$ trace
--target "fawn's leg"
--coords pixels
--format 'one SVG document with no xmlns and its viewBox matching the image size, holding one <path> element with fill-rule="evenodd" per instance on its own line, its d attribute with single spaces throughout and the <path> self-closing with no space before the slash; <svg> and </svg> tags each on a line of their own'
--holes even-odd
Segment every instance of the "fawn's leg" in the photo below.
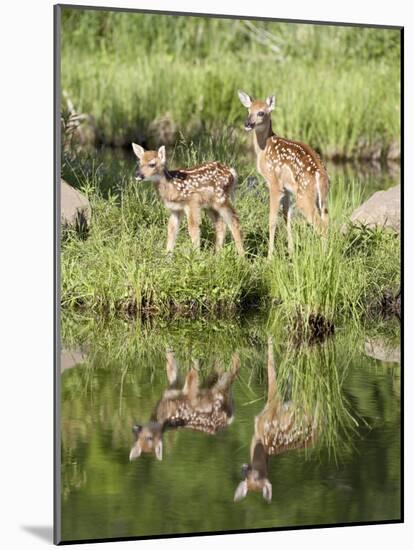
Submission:
<svg viewBox="0 0 414 550">
<path fill-rule="evenodd" d="M 290 193 L 287 191 L 285 191 L 282 200 L 283 213 L 287 231 L 288 243 L 288 248 L 289 254 L 293 254 L 293 240 L 291 228 L 292 204 Z"/>
<path fill-rule="evenodd" d="M 240 359 L 238 353 L 232 353 L 232 361 L 231 368 L 225 372 L 221 372 L 215 385 L 216 389 L 223 392 L 229 389 L 235 378 L 236 377 L 240 367 Z"/>
<path fill-rule="evenodd" d="M 187 218 L 188 222 L 188 231 L 194 247 L 196 250 L 200 250 L 200 230 L 201 212 L 199 207 L 194 205 L 189 205 L 186 209 Z"/>
<path fill-rule="evenodd" d="M 177 381 L 178 375 L 178 369 L 174 353 L 171 348 L 167 348 L 166 353 L 166 368 L 168 381 L 170 386 L 174 385 Z"/>
<path fill-rule="evenodd" d="M 322 222 L 322 233 L 324 237 L 328 237 L 327 236 L 329 225 L 329 217 L 328 208 L 327 210 L 326 206 L 323 206 L 321 218 Z"/>
<path fill-rule="evenodd" d="M 226 224 L 228 225 L 234 239 L 237 251 L 240 256 L 244 256 L 244 251 L 241 234 L 239 220 L 234 208 L 230 203 L 229 203 L 219 208 L 218 212 L 223 219 Z"/>
<path fill-rule="evenodd" d="M 205 387 L 209 389 L 213 388 L 217 382 L 221 371 L 219 367 L 219 363 L 217 359 L 215 359 L 213 366 L 211 370 L 205 380 Z"/>
<path fill-rule="evenodd" d="M 198 392 L 199 386 L 199 376 L 197 370 L 191 368 L 186 377 L 183 389 L 183 394 L 188 396 L 190 400 L 195 398 Z"/>
<path fill-rule="evenodd" d="M 268 258 L 271 258 L 273 256 L 274 248 L 274 242 L 277 223 L 279 207 L 283 192 L 281 191 L 277 182 L 272 182 L 268 184 L 269 188 L 269 239 Z"/>
<path fill-rule="evenodd" d="M 321 216 L 321 231 L 323 238 L 327 238 L 328 234 L 329 224 L 329 214 L 328 209 L 326 203 L 326 197 L 322 200 L 320 216 Z"/>
<path fill-rule="evenodd" d="M 240 358 L 238 353 L 234 352 L 232 355 L 232 362 L 230 371 L 232 375 L 233 379 L 236 376 L 240 368 Z"/>
<path fill-rule="evenodd" d="M 210 217 L 215 227 L 216 236 L 215 247 L 217 253 L 223 246 L 225 238 L 226 230 L 226 225 L 222 217 L 215 211 L 211 209 L 212 210 L 208 210 L 208 214 Z"/>
<path fill-rule="evenodd" d="M 316 195 L 310 194 L 307 195 L 303 194 L 297 195 L 296 205 L 310 225 L 312 225 L 318 232 L 322 233 L 323 224 L 322 219 L 317 206 L 316 201 Z"/>
<path fill-rule="evenodd" d="M 320 215 L 320 230 L 323 237 L 326 238 L 328 234 L 329 219 L 329 215 L 327 205 L 327 200 L 329 189 L 329 177 L 325 174 L 318 177 L 317 183 L 318 205 L 318 211 Z"/>
<path fill-rule="evenodd" d="M 173 211 L 175 212 L 171 212 L 170 217 L 168 223 L 168 231 L 167 229 L 168 234 L 167 243 L 167 252 L 172 252 L 175 246 L 177 236 L 181 219 L 182 217 L 182 212 Z"/>
</svg>

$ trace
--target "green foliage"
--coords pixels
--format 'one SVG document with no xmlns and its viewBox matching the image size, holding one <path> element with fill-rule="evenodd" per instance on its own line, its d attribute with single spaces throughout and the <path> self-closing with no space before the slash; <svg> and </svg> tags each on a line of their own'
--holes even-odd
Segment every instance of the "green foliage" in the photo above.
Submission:
<svg viewBox="0 0 414 550">
<path fill-rule="evenodd" d="M 365 313 L 369 302 L 377 296 L 381 296 L 386 289 L 398 290 L 400 278 L 400 245 L 398 237 L 379 230 L 375 231 L 364 228 L 353 229 L 348 233 L 344 234 L 333 226 L 327 243 L 321 240 L 308 227 L 303 224 L 296 228 L 294 253 L 288 261 L 273 260 L 268 271 L 270 295 L 282 303 L 288 317 L 293 321 L 298 315 L 300 319 L 307 319 L 313 314 L 321 314 L 330 321 L 351 317 L 357 324 Z M 278 257 L 283 252 L 279 249 Z"/>
<path fill-rule="evenodd" d="M 189 139 L 197 139 L 206 134 L 220 134 L 228 127 L 237 127 L 233 142 L 239 147 L 244 143 L 242 124 L 246 114 L 235 93 L 243 88 L 256 97 L 263 97 L 276 92 L 277 108 L 274 114 L 275 129 L 282 135 L 307 142 L 329 156 L 335 155 L 347 157 L 363 154 L 366 147 L 374 147 L 385 153 L 392 141 L 399 142 L 400 128 L 399 106 L 400 102 L 399 30 L 358 28 L 184 17 L 74 10 L 65 7 L 62 22 L 62 88 L 72 100 L 77 110 L 93 116 L 103 143 L 128 145 L 133 140 L 157 146 L 167 138 L 160 128 L 167 124 L 170 129 L 169 143 L 174 143 L 182 133 Z"/>
<path fill-rule="evenodd" d="M 70 45 L 92 54 L 97 50 L 113 54 L 122 59 L 136 58 L 158 52 L 170 56 L 179 56 L 189 60 L 214 56 L 221 58 L 224 51 L 237 54 L 241 57 L 247 57 L 252 54 L 263 55 L 268 47 L 274 57 L 282 57 L 291 60 L 304 57 L 311 62 L 317 60 L 334 62 L 336 56 L 366 60 L 378 58 L 399 62 L 399 30 L 389 29 L 363 28 L 265 21 L 245 21 L 241 20 L 192 16 L 173 16 L 153 14 L 125 13 L 64 8 L 62 12 L 62 26 L 70 38 Z"/>
</svg>

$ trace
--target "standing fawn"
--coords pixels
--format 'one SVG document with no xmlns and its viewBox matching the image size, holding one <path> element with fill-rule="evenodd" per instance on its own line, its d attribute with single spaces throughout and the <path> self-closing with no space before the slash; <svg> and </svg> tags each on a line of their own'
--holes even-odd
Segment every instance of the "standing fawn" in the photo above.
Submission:
<svg viewBox="0 0 414 550">
<path fill-rule="evenodd" d="M 156 406 L 149 422 L 143 425 L 134 425 L 133 430 L 136 441 L 130 452 L 129 459 L 133 460 L 139 457 L 142 453 L 154 453 L 158 460 L 162 460 L 163 448 L 163 435 L 166 429 L 188 428 L 212 434 L 226 427 L 233 419 L 233 405 L 230 393 L 231 387 L 239 368 L 239 360 L 237 355 L 233 355 L 231 368 L 227 373 L 217 369 L 203 388 L 201 386 L 197 369 L 193 368 L 187 373 L 183 386 L 179 381 L 177 365 L 173 351 L 167 351 L 166 356 L 167 360 L 166 367 L 169 386 Z"/>
<path fill-rule="evenodd" d="M 184 212 L 188 218 L 188 229 L 193 245 L 198 250 L 200 246 L 200 232 L 201 210 L 206 209 L 215 226 L 216 234 L 216 251 L 223 246 L 227 223 L 234 238 L 237 251 L 242 256 L 244 252 L 238 217 L 232 203 L 232 199 L 237 182 L 237 175 L 234 169 L 228 167 L 218 162 L 212 162 L 188 169 L 171 171 L 167 169 L 165 147 L 161 146 L 157 151 L 145 151 L 140 145 L 132 143 L 133 150 L 139 161 L 135 176 L 137 181 L 148 180 L 155 182 L 159 197 L 170 212 L 168 227 L 167 251 L 170 252 L 174 249 L 180 222 Z"/>
<path fill-rule="evenodd" d="M 245 479 L 238 484 L 233 500 L 238 501 L 244 498 L 249 490 L 262 492 L 263 498 L 269 503 L 272 498 L 272 486 L 268 476 L 268 463 L 270 455 L 277 455 L 292 449 L 306 448 L 312 444 L 315 439 L 317 431 L 316 410 L 314 415 L 307 414 L 299 405 L 291 401 L 286 401 L 282 396 L 280 390 L 277 386 L 272 338 L 268 339 L 268 395 L 267 402 L 263 410 L 255 419 L 255 431 L 251 441 L 250 454 L 250 463 L 242 466 L 242 474 Z"/>
<path fill-rule="evenodd" d="M 269 217 L 269 258 L 273 255 L 275 233 L 280 202 L 282 199 L 283 212 L 287 228 L 289 253 L 293 253 L 293 242 L 291 230 L 292 195 L 296 196 L 296 205 L 308 222 L 325 236 L 328 226 L 327 196 L 329 187 L 329 179 L 325 168 L 318 154 L 307 145 L 297 141 L 290 140 L 277 136 L 272 129 L 271 113 L 275 107 L 275 96 L 270 96 L 264 101 L 254 100 L 243 91 L 238 91 L 239 99 L 249 112 L 245 125 L 247 131 L 254 131 L 254 147 L 257 158 L 257 170 L 265 178 L 269 191 L 270 206 Z"/>
</svg>

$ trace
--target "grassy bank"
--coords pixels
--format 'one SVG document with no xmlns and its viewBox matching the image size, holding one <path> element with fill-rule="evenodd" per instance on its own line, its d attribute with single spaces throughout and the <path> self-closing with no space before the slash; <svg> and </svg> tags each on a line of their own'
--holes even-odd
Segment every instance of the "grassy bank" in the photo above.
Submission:
<svg viewBox="0 0 414 550">
<path fill-rule="evenodd" d="M 202 248 L 200 252 L 193 251 L 184 220 L 173 258 L 165 253 L 167 212 L 156 196 L 153 186 L 149 181 L 137 185 L 131 177 L 133 163 L 116 164 L 116 179 L 109 163 L 101 167 L 89 162 L 84 165 L 78 160 L 78 164 L 65 164 L 65 171 L 76 175 L 78 184 L 89 197 L 92 207 L 92 217 L 88 238 L 82 239 L 75 231 L 65 231 L 62 242 L 62 307 L 66 310 L 82 310 L 106 316 L 119 315 L 137 317 L 228 317 L 243 314 L 255 308 L 266 309 L 274 305 L 289 322 L 318 313 L 334 323 L 347 319 L 360 319 L 366 312 L 369 302 L 387 290 L 396 291 L 399 287 L 400 244 L 398 236 L 378 230 L 354 229 L 345 233 L 341 229 L 350 213 L 362 200 L 364 192 L 360 182 L 336 175 L 330 194 L 331 233 L 325 248 L 320 240 L 299 215 L 294 221 L 295 252 L 291 259 L 287 256 L 285 227 L 281 218 L 273 261 L 266 260 L 267 245 L 268 195 L 263 183 L 252 184 L 251 173 L 247 168 L 239 172 L 240 182 L 236 202 L 244 235 L 247 258 L 241 259 L 236 255 L 233 242 L 228 233 L 225 247 L 219 255 L 214 253 L 214 233 L 208 220 L 204 218 L 202 228 Z M 182 150 L 197 163 L 210 154 L 207 147 L 201 154 L 188 145 Z"/>
<path fill-rule="evenodd" d="M 124 146 L 134 141 L 149 145 L 174 144 L 181 134 L 196 140 L 205 135 L 221 135 L 224 129 L 236 128 L 232 143 L 244 148 L 246 137 L 241 129 L 246 114 L 237 97 L 236 89 L 244 89 L 259 98 L 274 93 L 278 96 L 274 124 L 277 132 L 288 137 L 305 141 L 322 152 L 325 157 L 386 156 L 392 148 L 394 157 L 398 153 L 400 129 L 399 120 L 400 75 L 399 68 L 399 30 L 362 29 L 291 24 L 143 15 L 137 14 L 110 13 L 64 9 L 62 23 L 62 88 L 78 111 L 93 116 L 92 142 Z"/>
</svg>

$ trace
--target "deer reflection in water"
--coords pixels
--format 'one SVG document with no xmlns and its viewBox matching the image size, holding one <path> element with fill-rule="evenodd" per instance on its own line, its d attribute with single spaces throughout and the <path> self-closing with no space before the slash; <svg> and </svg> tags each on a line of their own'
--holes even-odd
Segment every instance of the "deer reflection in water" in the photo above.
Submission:
<svg viewBox="0 0 414 550">
<path fill-rule="evenodd" d="M 207 380 L 205 384 L 201 384 L 197 364 L 187 374 L 183 384 L 180 383 L 178 368 L 173 350 L 166 350 L 166 369 L 169 386 L 156 406 L 149 422 L 143 425 L 134 425 L 133 430 L 136 441 L 130 452 L 129 459 L 133 460 L 139 457 L 142 453 L 154 453 L 158 460 L 162 460 L 163 454 L 163 435 L 166 429 L 187 428 L 212 434 L 222 429 L 233 421 L 233 404 L 230 390 L 239 368 L 239 357 L 233 353 L 231 369 L 225 372 L 216 365 L 211 375 Z"/>
<path fill-rule="evenodd" d="M 272 485 L 268 477 L 268 468 L 269 456 L 280 454 L 288 450 L 306 448 L 313 443 L 317 434 L 317 414 L 316 410 L 311 414 L 294 401 L 285 399 L 277 382 L 275 368 L 273 343 L 270 337 L 268 343 L 268 362 L 267 366 L 268 386 L 268 395 L 266 404 L 263 410 L 255 419 L 255 429 L 250 448 L 250 463 L 242 465 L 242 474 L 244 478 L 239 484 L 234 495 L 234 500 L 238 501 L 244 498 L 249 490 L 262 492 L 263 498 L 269 503 L 272 498 Z"/>
</svg>

